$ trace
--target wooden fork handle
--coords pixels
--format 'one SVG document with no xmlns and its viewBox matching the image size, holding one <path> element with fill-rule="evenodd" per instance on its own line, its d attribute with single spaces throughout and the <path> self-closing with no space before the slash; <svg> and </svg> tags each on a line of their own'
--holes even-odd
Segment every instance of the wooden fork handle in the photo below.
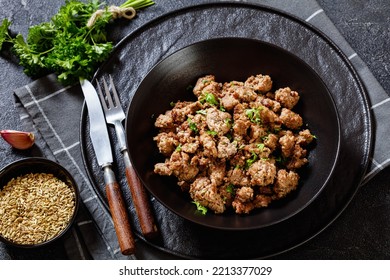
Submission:
<svg viewBox="0 0 390 280">
<path fill-rule="evenodd" d="M 138 177 L 131 163 L 127 150 L 122 151 L 125 165 L 126 169 L 126 176 L 131 193 L 133 201 L 136 211 L 140 225 L 142 233 L 147 239 L 152 239 L 158 235 L 158 229 L 155 223 L 148 196 L 144 187 Z"/>
<path fill-rule="evenodd" d="M 132 232 L 127 211 L 127 208 L 124 201 L 120 188 L 110 167 L 105 167 L 104 171 L 106 184 L 105 188 L 108 202 L 116 233 L 121 251 L 123 255 L 129 255 L 134 254 L 136 249 L 135 244 L 134 236 Z"/>
</svg>

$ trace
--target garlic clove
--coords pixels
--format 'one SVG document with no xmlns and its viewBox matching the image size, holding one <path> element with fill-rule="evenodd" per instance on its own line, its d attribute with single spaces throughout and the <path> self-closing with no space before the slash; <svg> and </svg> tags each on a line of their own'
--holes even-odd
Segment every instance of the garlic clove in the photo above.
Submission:
<svg viewBox="0 0 390 280">
<path fill-rule="evenodd" d="M 1 130 L 0 133 L 4 140 L 8 143 L 14 148 L 23 150 L 32 147 L 35 141 L 35 137 L 33 133 L 32 132 L 28 132 L 12 130 Z"/>
</svg>

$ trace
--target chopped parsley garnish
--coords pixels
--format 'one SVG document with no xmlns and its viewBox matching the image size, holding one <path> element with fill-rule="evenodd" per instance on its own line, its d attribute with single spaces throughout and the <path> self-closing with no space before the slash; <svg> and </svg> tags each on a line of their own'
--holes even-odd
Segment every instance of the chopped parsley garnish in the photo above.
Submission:
<svg viewBox="0 0 390 280">
<path fill-rule="evenodd" d="M 197 111 L 195 112 L 199 114 L 206 115 L 207 114 L 206 110 L 199 110 Z"/>
<path fill-rule="evenodd" d="M 232 120 L 230 118 L 226 118 L 225 120 L 225 124 L 229 126 L 230 128 L 232 125 Z"/>
<path fill-rule="evenodd" d="M 246 160 L 246 166 L 245 166 L 247 170 L 258 158 L 258 155 L 252 151 L 252 157 Z"/>
<path fill-rule="evenodd" d="M 176 151 L 180 152 L 182 148 L 181 144 L 180 144 L 176 147 L 175 151 Z"/>
<path fill-rule="evenodd" d="M 200 214 L 205 215 L 206 215 L 206 214 L 208 210 L 205 206 L 201 205 L 200 203 L 196 201 L 192 201 L 192 203 L 194 203 L 196 205 L 197 209 L 198 212 L 199 210 Z"/>
<path fill-rule="evenodd" d="M 262 143 L 260 143 L 256 145 L 258 149 L 259 148 L 262 152 L 263 150 L 265 147 L 266 146 Z"/>
<path fill-rule="evenodd" d="M 199 131 L 196 125 L 197 124 L 193 122 L 192 119 L 188 118 L 187 121 L 189 124 L 189 128 L 196 133 L 200 132 Z"/>
<path fill-rule="evenodd" d="M 257 124 L 261 123 L 260 111 L 262 110 L 262 107 L 257 108 L 247 109 L 245 112 L 246 116 L 250 119 L 250 121 Z"/>
<path fill-rule="evenodd" d="M 214 94 L 207 92 L 205 92 L 201 99 L 199 100 L 203 105 L 206 102 L 212 105 L 218 106 L 219 103 L 217 99 L 214 95 Z"/>
<path fill-rule="evenodd" d="M 213 136 L 217 135 L 217 132 L 215 131 L 210 130 L 206 131 L 207 133 L 208 134 Z"/>
<path fill-rule="evenodd" d="M 235 194 L 235 188 L 233 184 L 229 184 L 228 186 L 227 184 L 226 191 L 234 196 Z"/>
</svg>

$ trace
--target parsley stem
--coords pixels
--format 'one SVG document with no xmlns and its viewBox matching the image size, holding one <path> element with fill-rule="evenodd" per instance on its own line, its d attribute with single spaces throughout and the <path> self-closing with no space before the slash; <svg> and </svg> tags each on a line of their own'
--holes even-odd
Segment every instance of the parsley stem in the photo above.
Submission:
<svg viewBox="0 0 390 280">
<path fill-rule="evenodd" d="M 135 10 L 150 6 L 156 3 L 152 2 L 154 1 L 148 0 L 128 0 L 121 5 L 119 6 L 122 8 L 126 8 L 131 7 L 135 9 Z"/>
</svg>

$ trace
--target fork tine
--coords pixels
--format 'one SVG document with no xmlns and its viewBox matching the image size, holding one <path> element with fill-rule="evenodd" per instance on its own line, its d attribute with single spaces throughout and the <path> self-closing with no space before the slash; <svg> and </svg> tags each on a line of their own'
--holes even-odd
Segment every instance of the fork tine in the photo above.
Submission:
<svg viewBox="0 0 390 280">
<path fill-rule="evenodd" d="M 98 93 L 98 95 L 100 99 L 102 106 L 105 112 L 106 111 L 108 110 L 105 98 L 104 97 L 101 87 L 99 83 L 97 83 Z"/>
<path fill-rule="evenodd" d="M 102 77 L 103 85 L 105 90 L 107 101 L 108 99 L 108 107 L 111 108 L 115 107 L 112 99 L 111 94 L 109 90 L 108 86 L 104 77 Z"/>
<path fill-rule="evenodd" d="M 120 106 L 121 103 L 120 102 L 119 97 L 114 84 L 113 80 L 111 75 L 109 75 L 110 81 L 110 85 L 112 90 L 116 105 L 119 106 Z"/>
</svg>

